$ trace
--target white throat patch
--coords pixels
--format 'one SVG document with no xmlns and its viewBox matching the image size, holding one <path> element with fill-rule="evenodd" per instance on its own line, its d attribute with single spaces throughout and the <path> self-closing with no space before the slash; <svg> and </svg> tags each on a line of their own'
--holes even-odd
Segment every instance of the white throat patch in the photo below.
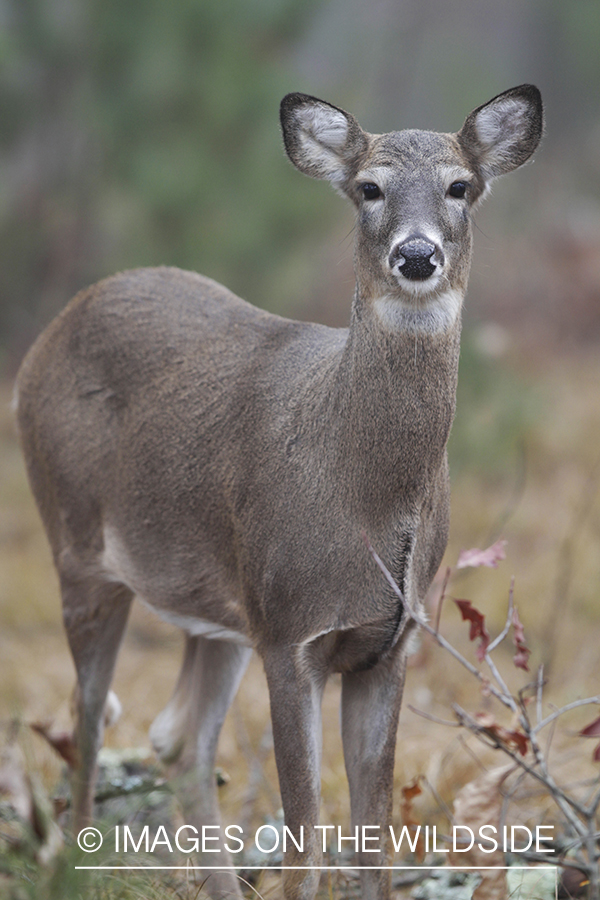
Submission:
<svg viewBox="0 0 600 900">
<path fill-rule="evenodd" d="M 391 331 L 402 331 L 417 334 L 433 334 L 445 332 L 454 325 L 461 311 L 463 299 L 462 293 L 456 290 L 449 289 L 444 292 L 425 299 L 417 295 L 410 299 L 401 298 L 387 295 L 377 298 L 374 302 L 374 310 L 381 323 Z"/>
</svg>

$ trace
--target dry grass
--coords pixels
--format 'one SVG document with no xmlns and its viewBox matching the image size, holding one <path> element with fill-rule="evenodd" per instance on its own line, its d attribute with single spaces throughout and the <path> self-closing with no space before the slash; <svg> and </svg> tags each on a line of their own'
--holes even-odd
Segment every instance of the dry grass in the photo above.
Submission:
<svg viewBox="0 0 600 900">
<path fill-rule="evenodd" d="M 541 399 L 534 421 L 525 425 L 522 434 L 527 450 L 527 472 L 523 490 L 515 504 L 510 501 L 516 476 L 510 466 L 491 476 L 462 473 L 454 484 L 453 517 L 448 563 L 454 562 L 461 548 L 485 544 L 509 507 L 510 515 L 501 532 L 508 541 L 508 562 L 495 571 L 475 571 L 454 581 L 453 591 L 472 600 L 486 615 L 493 628 L 499 629 L 504 621 L 510 574 L 516 574 L 516 602 L 531 645 L 534 668 L 543 658 L 552 675 L 545 699 L 558 705 L 598 691 L 600 631 L 599 569 L 600 505 L 600 360 L 592 353 L 548 360 L 517 361 L 525 377 L 542 384 Z M 16 715 L 28 721 L 53 718 L 59 725 L 67 723 L 73 668 L 61 626 L 57 584 L 43 533 L 28 489 L 8 407 L 10 391 L 4 384 L 0 389 L 0 718 L 3 725 Z M 443 652 L 424 641 L 410 666 L 398 744 L 396 778 L 397 787 L 422 774 L 449 806 L 458 789 L 477 774 L 479 765 L 503 762 L 484 755 L 466 735 L 418 717 L 408 709 L 409 704 L 446 719 L 451 718 L 450 704 L 455 701 L 472 710 L 484 706 L 477 688 Z M 139 608 L 134 611 L 118 665 L 114 687 L 125 708 L 119 724 L 107 733 L 107 744 L 120 747 L 148 745 L 147 728 L 168 699 L 178 672 L 181 644 L 179 634 Z M 232 776 L 221 796 L 224 820 L 236 821 L 246 793 L 249 767 L 269 721 L 266 685 L 259 661 L 254 658 L 223 732 L 218 763 Z M 348 803 L 338 723 L 339 684 L 334 678 L 325 696 L 322 821 L 348 824 Z M 555 760 L 564 762 L 567 779 L 586 775 L 587 745 L 573 772 L 572 734 L 594 716 L 584 711 L 559 724 L 555 738 Z M 263 765 L 264 780 L 254 802 L 255 825 L 278 810 L 277 779 L 272 752 Z M 61 765 L 38 738 L 27 740 L 28 761 L 50 788 L 58 779 Z M 447 602 L 442 619 L 443 632 L 468 655 L 466 631 L 452 603 Z M 524 796 L 518 821 L 542 821 L 547 803 L 538 797 Z M 426 790 L 415 806 L 423 821 L 444 822 L 436 798 Z M 520 682 L 507 653 L 499 657 L 516 685 Z M 267 896 L 275 890 L 266 880 L 262 886 Z M 330 886 L 332 897 L 340 887 Z"/>
</svg>

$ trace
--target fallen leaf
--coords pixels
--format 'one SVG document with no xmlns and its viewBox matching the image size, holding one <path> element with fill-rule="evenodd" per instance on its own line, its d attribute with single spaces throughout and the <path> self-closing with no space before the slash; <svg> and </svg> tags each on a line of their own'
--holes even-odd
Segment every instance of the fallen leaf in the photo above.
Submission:
<svg viewBox="0 0 600 900">
<path fill-rule="evenodd" d="M 483 852 L 478 845 L 480 841 L 478 837 L 480 827 L 493 825 L 499 832 L 503 800 L 501 789 L 503 782 L 515 766 L 510 765 L 497 768 L 487 772 L 465 785 L 459 792 L 454 801 L 454 821 L 456 826 L 460 825 L 470 828 L 476 838 L 471 849 L 466 851 L 452 850 L 449 855 L 450 864 L 456 866 L 482 866 L 480 873 L 482 879 L 472 895 L 472 900 L 504 900 L 508 897 L 504 856 L 500 848 L 488 853 Z M 485 849 L 490 849 L 484 842 Z"/>
<path fill-rule="evenodd" d="M 31 829 L 36 839 L 36 859 L 42 864 L 47 864 L 52 860 L 63 846 L 63 834 L 54 819 L 52 805 L 43 786 L 35 774 L 27 772 L 21 752 L 14 744 L 4 750 L 0 772 L 0 795 L 5 795 L 19 819 Z"/>
<path fill-rule="evenodd" d="M 407 803 L 422 793 L 422 789 L 420 785 L 420 776 L 418 776 L 410 783 L 402 787 L 402 792 L 403 800 Z"/>
<path fill-rule="evenodd" d="M 419 820 L 415 816 L 413 808 L 413 799 L 422 793 L 422 789 L 420 785 L 421 777 L 419 774 L 408 784 L 403 786 L 401 791 L 402 795 L 402 799 L 400 805 L 400 809 L 403 825 L 407 827 L 408 832 L 415 832 L 418 834 L 415 852 L 415 857 L 419 862 L 425 859 L 425 847 Z"/>
<path fill-rule="evenodd" d="M 65 732 L 51 732 L 51 726 L 47 723 L 35 723 L 30 723 L 31 729 L 42 736 L 48 743 L 67 764 L 72 769 L 77 768 L 79 759 L 76 744 L 71 733 Z"/>
<path fill-rule="evenodd" d="M 480 567 L 480 566 L 496 568 L 500 562 L 506 558 L 505 548 L 507 543 L 505 540 L 499 540 L 488 548 L 484 550 L 476 548 L 460 552 L 456 567 L 458 569 L 469 567 Z"/>
<path fill-rule="evenodd" d="M 21 761 L 14 756 L 0 767 L 0 796 L 6 796 L 10 804 L 20 819 L 32 824 L 33 802 L 30 784 Z"/>
</svg>

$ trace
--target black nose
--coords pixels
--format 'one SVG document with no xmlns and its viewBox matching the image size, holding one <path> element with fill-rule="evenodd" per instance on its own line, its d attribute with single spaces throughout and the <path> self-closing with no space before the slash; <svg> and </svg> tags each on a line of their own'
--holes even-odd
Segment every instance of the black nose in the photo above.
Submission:
<svg viewBox="0 0 600 900">
<path fill-rule="evenodd" d="M 436 249 L 435 245 L 422 237 L 414 236 L 395 248 L 390 256 L 390 266 L 400 263 L 398 268 L 405 277 L 410 280 L 421 281 L 428 279 L 436 269 L 436 263 L 431 261 Z"/>
</svg>

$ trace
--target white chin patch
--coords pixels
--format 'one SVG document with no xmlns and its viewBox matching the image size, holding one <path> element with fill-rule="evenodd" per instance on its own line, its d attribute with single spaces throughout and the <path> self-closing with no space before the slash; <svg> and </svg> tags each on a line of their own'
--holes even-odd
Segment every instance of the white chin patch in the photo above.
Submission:
<svg viewBox="0 0 600 900">
<path fill-rule="evenodd" d="M 396 267 L 391 271 L 403 293 L 419 297 L 423 297 L 434 294 L 439 287 L 442 276 L 441 270 L 435 271 L 430 277 L 423 280 L 412 280 L 404 276 L 399 269 Z"/>
<path fill-rule="evenodd" d="M 431 294 L 431 287 L 428 281 L 427 289 L 424 282 L 412 282 L 414 288 L 411 296 L 396 297 L 388 295 L 377 298 L 374 302 L 374 310 L 381 323 L 390 330 L 417 333 L 441 333 L 450 329 L 458 319 L 462 305 L 463 295 L 458 291 L 450 289 L 438 294 Z"/>
</svg>

